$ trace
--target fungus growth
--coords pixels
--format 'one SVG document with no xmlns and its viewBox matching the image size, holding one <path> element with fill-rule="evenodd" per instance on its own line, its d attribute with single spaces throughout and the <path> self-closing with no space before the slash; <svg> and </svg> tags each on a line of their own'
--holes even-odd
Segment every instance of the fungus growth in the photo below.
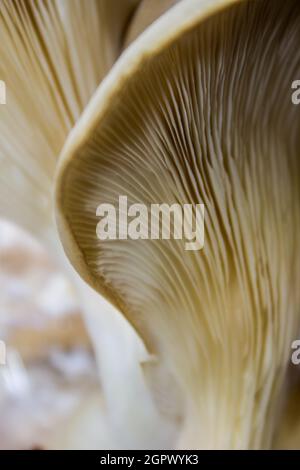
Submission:
<svg viewBox="0 0 300 470">
<path fill-rule="evenodd" d="M 300 76 L 300 4 L 297 0 L 225 1 L 187 0 L 179 3 L 157 21 L 125 51 L 99 88 L 70 136 L 62 154 L 57 177 L 56 199 L 58 224 L 65 251 L 81 276 L 122 311 L 143 338 L 149 350 L 175 378 L 184 398 L 185 424 L 180 445 L 186 448 L 258 448 L 270 446 L 279 414 L 291 343 L 300 326 L 300 265 L 299 258 L 300 208 L 299 159 L 300 122 L 297 107 L 291 105 L 290 87 L 295 76 Z M 202 251 L 185 251 L 183 240 L 99 240 L 96 235 L 96 208 L 101 202 L 116 205 L 120 194 L 127 195 L 129 203 L 205 204 L 205 245 Z"/>
</svg>

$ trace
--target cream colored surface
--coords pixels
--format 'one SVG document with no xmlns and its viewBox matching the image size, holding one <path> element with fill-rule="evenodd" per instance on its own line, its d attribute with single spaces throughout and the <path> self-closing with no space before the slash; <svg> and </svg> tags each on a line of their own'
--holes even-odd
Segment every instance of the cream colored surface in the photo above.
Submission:
<svg viewBox="0 0 300 470">
<path fill-rule="evenodd" d="M 272 0 L 233 2 L 202 2 L 190 0 L 180 3 L 158 20 L 128 48 L 105 79 L 69 137 L 63 151 L 57 175 L 57 219 L 66 252 L 82 277 L 116 304 L 142 335 L 150 350 L 158 356 L 173 375 L 185 398 L 185 426 L 180 445 L 184 448 L 264 448 L 270 446 L 277 421 L 292 339 L 299 332 L 300 266 L 298 258 L 300 218 L 299 149 L 299 120 L 287 94 L 295 74 L 300 73 L 299 28 L 300 9 L 298 1 L 290 0 L 284 3 Z M 204 203 L 206 207 L 206 239 L 203 253 L 186 253 L 180 241 L 113 241 L 102 244 L 96 237 L 96 208 L 101 202 L 115 203 L 120 194 L 128 195 L 129 203 Z M 167 27 L 172 24 L 177 24 L 176 30 Z"/>
<path fill-rule="evenodd" d="M 155 429 L 159 417 L 155 413 L 150 393 L 146 390 L 139 362 L 147 357 L 142 343 L 130 326 L 112 306 L 92 291 L 76 274 L 63 254 L 53 220 L 52 196 L 54 176 L 58 155 L 70 130 L 77 120 L 96 88 L 119 55 L 123 47 L 123 40 L 138 1 L 134 0 L 25 0 L 2 0 L 0 4 L 0 76 L 7 84 L 7 106 L 1 106 L 0 133 L 0 216 L 4 216 L 24 227 L 40 239 L 73 283 L 92 337 L 100 369 L 101 380 L 109 392 L 105 397 L 109 418 L 121 437 L 118 442 L 127 447 L 142 446 L 146 439 L 144 431 L 151 419 Z M 129 431 L 127 425 L 131 410 L 131 403 L 120 400 L 120 394 L 127 397 L 144 392 L 140 402 L 135 403 L 134 409 L 140 420 L 135 428 Z M 127 375 L 122 372 L 126 367 Z M 155 438 L 160 439 L 156 432 Z"/>
<path fill-rule="evenodd" d="M 126 35 L 125 42 L 125 47 L 132 43 L 147 27 L 157 19 L 170 8 L 182 0 L 142 0 L 137 9 L 133 17 Z M 176 23 L 171 27 L 176 28 Z"/>
</svg>

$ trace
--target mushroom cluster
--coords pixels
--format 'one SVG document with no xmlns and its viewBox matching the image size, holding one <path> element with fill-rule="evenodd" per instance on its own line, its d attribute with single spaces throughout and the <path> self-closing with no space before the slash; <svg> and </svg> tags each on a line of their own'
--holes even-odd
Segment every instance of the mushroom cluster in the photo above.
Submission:
<svg viewBox="0 0 300 470">
<path fill-rule="evenodd" d="M 173 434 L 168 427 L 162 433 L 155 431 L 161 422 L 160 414 L 156 411 L 151 394 L 146 385 L 141 363 L 147 360 L 148 355 L 140 339 L 118 311 L 86 285 L 71 267 L 62 250 L 55 225 L 53 205 L 53 195 L 56 165 L 64 142 L 99 84 L 125 46 L 131 26 L 138 11 L 140 0 L 90 0 L 87 8 L 83 0 L 0 0 L 0 78 L 6 89 L 6 104 L 0 107 L 0 217 L 11 220 L 27 230 L 41 241 L 48 252 L 73 282 L 94 347 L 98 362 L 102 393 L 105 397 L 105 412 L 112 429 L 111 445 L 121 447 L 158 447 L 166 440 L 161 436 Z M 132 420 L 132 406 L 136 413 L 136 419 Z M 159 16 L 160 8 L 157 2 L 156 8 Z"/>
<path fill-rule="evenodd" d="M 189 0 L 158 2 L 154 0 L 118 2 L 117 15 L 112 0 L 91 0 L 88 8 L 79 0 L 3 1 L 0 8 L 0 49 L 1 53 L 0 78 L 5 79 L 11 106 L 7 106 L 0 122 L 0 190 L 1 210 L 44 238 L 57 239 L 49 217 L 51 194 L 55 187 L 55 213 L 60 239 L 67 256 L 80 276 L 98 294 L 86 291 L 85 299 L 92 298 L 91 305 L 104 297 L 126 318 L 144 342 L 148 353 L 137 346 L 134 357 L 147 363 L 134 369 L 135 390 L 140 392 L 140 427 L 157 425 L 156 413 L 177 426 L 178 433 L 172 445 L 183 448 L 271 448 L 289 396 L 287 385 L 291 346 L 300 329 L 300 262 L 298 255 L 300 240 L 300 124 L 299 109 L 291 103 L 291 85 L 300 75 L 300 5 L 298 0 Z M 205 245 L 201 251 L 186 251 L 184 239 L 128 240 L 100 240 L 97 236 L 97 207 L 102 203 L 118 206 L 119 196 L 126 196 L 129 204 L 205 204 Z M 104 364 L 110 386 L 103 384 L 109 404 L 119 382 L 111 381 L 112 369 Z M 93 342 L 102 354 L 105 341 L 98 328 L 93 328 Z M 122 413 L 124 409 L 114 399 L 111 405 Z M 128 446 L 138 447 L 137 433 Z M 20 54 L 17 62 L 11 51 Z"/>
</svg>

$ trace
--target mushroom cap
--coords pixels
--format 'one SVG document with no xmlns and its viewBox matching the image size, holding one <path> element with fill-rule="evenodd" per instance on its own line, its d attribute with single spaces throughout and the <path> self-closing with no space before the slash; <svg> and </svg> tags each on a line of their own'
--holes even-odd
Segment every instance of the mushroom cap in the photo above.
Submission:
<svg viewBox="0 0 300 470">
<path fill-rule="evenodd" d="M 149 60 L 155 60 L 161 52 L 181 37 L 213 15 L 237 3 L 243 2 L 245 0 L 185 0 L 172 8 L 145 31 L 140 36 L 133 44 L 126 49 L 98 88 L 89 104 L 85 109 L 79 120 L 70 133 L 62 151 L 57 167 L 55 185 L 56 219 L 59 232 L 63 247 L 72 264 L 83 279 L 97 291 L 106 297 L 110 302 L 116 306 L 128 317 L 126 307 L 116 291 L 107 283 L 107 279 L 99 273 L 95 274 L 87 262 L 74 231 L 69 214 L 65 196 L 69 193 L 68 177 L 73 165 L 78 159 L 78 155 L 89 142 L 95 131 L 101 128 L 106 117 L 119 101 L 122 92 L 133 77 L 137 76 Z M 135 326 L 150 348 L 149 342 L 136 323 Z M 176 24 L 176 28 L 171 27 Z"/>
<path fill-rule="evenodd" d="M 128 29 L 124 42 L 125 48 L 134 40 L 152 23 L 170 8 L 181 0 L 142 0 L 138 6 L 135 12 L 131 22 Z"/>
<path fill-rule="evenodd" d="M 88 9 L 81 0 L 2 0 L 0 6 L 0 77 L 6 84 L 7 103 L 0 108 L 0 167 L 0 215 L 9 219 L 47 240 L 53 224 L 52 195 L 53 180 L 58 157 L 68 134 L 95 90 L 118 56 L 122 47 L 123 36 L 126 32 L 127 24 L 139 0 L 110 1 L 102 0 L 90 0 Z"/>
<path fill-rule="evenodd" d="M 299 245 L 300 211 L 299 158 L 299 111 L 291 104 L 290 93 L 291 82 L 300 74 L 300 4 L 295 0 L 281 2 L 272 0 L 210 1 L 186 0 L 173 7 L 138 38 L 120 58 L 99 88 L 69 137 L 60 159 L 56 182 L 57 222 L 64 248 L 74 267 L 88 283 L 120 309 L 142 336 L 151 352 L 158 354 L 169 366 L 189 398 L 187 408 L 192 424 L 187 431 L 193 448 L 192 436 L 199 436 L 202 446 L 252 448 L 270 445 L 292 339 L 299 329 L 300 265 L 296 255 Z M 111 203 L 117 207 L 120 194 L 128 196 L 128 205 L 134 203 L 205 204 L 205 246 L 201 252 L 185 252 L 183 240 L 98 240 L 96 234 L 97 219 L 96 212 L 99 203 Z M 195 420 L 203 426 L 195 433 Z"/>
</svg>

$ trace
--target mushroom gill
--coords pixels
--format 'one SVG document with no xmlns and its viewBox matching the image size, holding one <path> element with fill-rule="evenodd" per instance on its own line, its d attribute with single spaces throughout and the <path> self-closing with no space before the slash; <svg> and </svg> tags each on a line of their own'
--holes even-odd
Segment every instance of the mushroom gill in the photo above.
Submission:
<svg viewBox="0 0 300 470">
<path fill-rule="evenodd" d="M 0 214 L 18 223 L 32 232 L 47 240 L 52 236 L 52 186 L 58 156 L 69 132 L 100 82 L 118 57 L 128 22 L 139 0 L 127 0 L 120 2 L 116 0 L 90 0 L 88 8 L 82 0 L 0 0 L 0 78 L 6 83 L 7 97 L 7 105 L 1 107 L 0 131 L 1 138 L 0 145 Z"/>
<path fill-rule="evenodd" d="M 136 446 L 145 447 L 147 441 L 155 447 L 160 439 L 159 432 L 149 441 L 149 428 L 157 426 L 157 418 L 150 395 L 146 394 L 144 380 L 138 361 L 145 356 L 141 343 L 127 323 L 110 305 L 97 295 L 71 270 L 59 244 L 53 217 L 52 199 L 54 176 L 58 157 L 67 136 L 95 90 L 121 52 L 128 27 L 139 0 L 11 0 L 0 0 L 0 79 L 6 83 L 7 104 L 0 109 L 0 216 L 15 222 L 38 237 L 71 278 L 79 295 L 84 316 L 91 335 L 98 360 L 101 364 L 100 370 L 102 391 L 105 396 L 107 413 L 113 428 L 112 434 L 119 446 L 133 447 L 133 440 Z M 132 416 L 130 405 L 119 400 L 121 391 L 123 396 L 131 394 L 140 396 L 139 402 L 134 404 L 139 417 L 128 425 L 128 416 Z M 111 340 L 113 330 L 116 336 Z"/>
<path fill-rule="evenodd" d="M 300 4 L 297 0 L 211 1 L 185 0 L 166 13 L 123 54 L 101 86 L 65 146 L 57 175 L 57 221 L 65 250 L 80 275 L 119 308 L 142 336 L 151 352 L 172 371 L 185 397 L 186 417 L 181 446 L 193 448 L 264 448 L 270 446 L 278 417 L 291 342 L 300 327 L 300 280 L 299 245 L 300 211 L 299 156 L 300 120 L 297 108 L 290 103 L 290 85 L 300 73 Z M 185 251 L 184 240 L 97 240 L 97 207 L 102 203 L 112 203 L 117 209 L 120 194 L 128 196 L 128 206 L 134 203 L 205 204 L 205 245 L 202 251 Z"/>
</svg>

